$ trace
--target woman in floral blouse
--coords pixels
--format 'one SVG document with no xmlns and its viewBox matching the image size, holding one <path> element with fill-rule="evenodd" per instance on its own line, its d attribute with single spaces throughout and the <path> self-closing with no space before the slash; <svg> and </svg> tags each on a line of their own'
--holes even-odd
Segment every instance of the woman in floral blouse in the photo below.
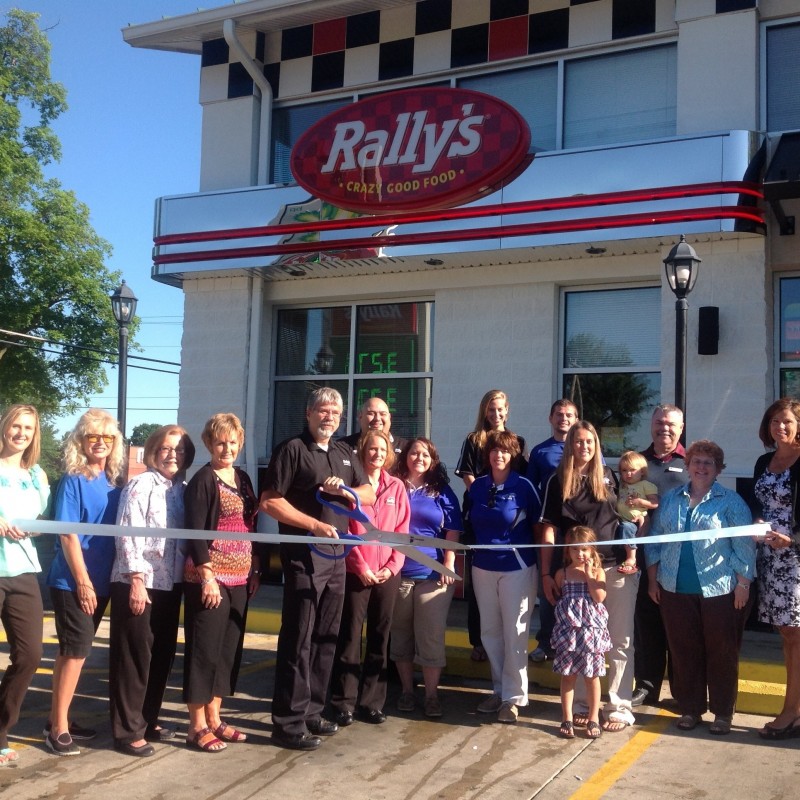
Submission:
<svg viewBox="0 0 800 800">
<path fill-rule="evenodd" d="M 175 655 L 182 591 L 181 587 L 185 556 L 179 540 L 155 536 L 121 536 L 116 539 L 116 553 L 111 576 L 110 687 L 110 709 L 115 748 L 135 757 L 153 755 L 154 749 L 148 742 L 174 738 L 175 730 L 160 725 L 158 719 L 168 678 Z M 184 524 L 184 476 L 194 457 L 194 446 L 183 427 L 171 425 L 158 429 L 146 440 L 143 458 L 148 470 L 132 479 L 123 490 L 117 516 L 117 525 L 141 528 L 182 528 Z"/>
</svg>

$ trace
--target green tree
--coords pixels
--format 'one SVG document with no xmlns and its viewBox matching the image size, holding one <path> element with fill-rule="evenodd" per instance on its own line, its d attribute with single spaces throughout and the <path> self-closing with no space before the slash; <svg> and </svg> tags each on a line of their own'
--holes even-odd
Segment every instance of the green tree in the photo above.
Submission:
<svg viewBox="0 0 800 800">
<path fill-rule="evenodd" d="M 106 375 L 99 356 L 69 345 L 117 352 L 117 329 L 108 298 L 121 276 L 104 266 L 111 246 L 96 234 L 89 221 L 89 209 L 57 181 L 45 177 L 45 166 L 60 158 L 60 144 L 50 124 L 66 109 L 66 89 L 50 77 L 50 43 L 38 26 L 38 14 L 13 9 L 0 16 L 0 140 L 0 327 L 19 333 L 30 334 L 58 342 L 56 346 L 0 333 L 0 398 L 0 408 L 12 402 L 32 402 L 46 418 L 60 412 L 72 412 L 106 384 Z"/>
<path fill-rule="evenodd" d="M 149 436 L 161 427 L 158 423 L 141 423 L 133 428 L 133 430 L 130 436 L 130 444 L 136 446 L 143 446 Z"/>
</svg>

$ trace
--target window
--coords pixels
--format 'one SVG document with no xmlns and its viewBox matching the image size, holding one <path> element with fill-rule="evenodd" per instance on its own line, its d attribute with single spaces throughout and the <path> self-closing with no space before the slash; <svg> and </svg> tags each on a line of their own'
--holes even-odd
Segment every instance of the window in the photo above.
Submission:
<svg viewBox="0 0 800 800">
<path fill-rule="evenodd" d="M 563 334 L 561 359 L 563 394 L 575 402 L 581 418 L 588 420 L 597 428 L 605 457 L 617 457 L 627 449 L 643 449 L 650 441 L 649 421 L 651 408 L 660 401 L 660 287 L 568 292 L 563 293 Z"/>
<path fill-rule="evenodd" d="M 677 95 L 677 52 L 675 46 L 662 46 L 570 61 L 565 66 L 564 114 L 564 148 L 583 147 L 673 136 L 676 132 Z"/>
<path fill-rule="evenodd" d="M 532 148 L 534 152 L 557 149 L 557 124 L 558 72 L 556 63 L 547 66 L 504 72 L 500 72 L 459 80 L 459 87 L 486 93 L 506 102 L 517 110 L 530 126 Z"/>
<path fill-rule="evenodd" d="M 779 328 L 777 337 L 778 345 L 779 380 L 779 397 L 800 397 L 800 278 L 796 277 L 778 279 L 778 303 L 780 311 Z"/>
<path fill-rule="evenodd" d="M 331 386 L 341 392 L 346 406 L 338 436 L 358 430 L 356 417 L 359 406 L 370 397 L 379 396 L 385 400 L 392 414 L 392 432 L 406 438 L 418 435 L 429 435 L 432 386 L 433 314 L 434 304 L 430 302 L 409 302 L 320 308 L 286 309 L 278 311 L 273 424 L 273 445 L 299 432 L 305 424 L 305 403 L 309 392 L 320 386 Z"/>
<path fill-rule="evenodd" d="M 796 89 L 800 80 L 800 24 L 767 27 L 766 34 L 766 122 L 768 131 L 782 131 L 800 128 L 800 95 Z"/>
</svg>

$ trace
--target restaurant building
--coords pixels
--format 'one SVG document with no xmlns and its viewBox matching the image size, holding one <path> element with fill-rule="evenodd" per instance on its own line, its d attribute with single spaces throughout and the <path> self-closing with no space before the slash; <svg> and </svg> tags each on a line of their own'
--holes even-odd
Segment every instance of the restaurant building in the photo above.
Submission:
<svg viewBox="0 0 800 800">
<path fill-rule="evenodd" d="M 682 233 L 702 261 L 688 305 L 687 438 L 711 437 L 725 448 L 728 479 L 748 475 L 762 447 L 756 434 L 763 410 L 776 396 L 800 393 L 800 255 L 794 227 L 800 179 L 800 0 L 251 0 L 126 28 L 122 35 L 131 46 L 196 54 L 203 116 L 199 192 L 157 198 L 153 278 L 185 292 L 179 421 L 196 434 L 209 414 L 226 409 L 240 415 L 247 429 L 245 464 L 253 476 L 279 440 L 300 430 L 308 388 L 324 384 L 340 388 L 348 407 L 341 433 L 350 432 L 359 401 L 376 393 L 388 401 L 396 434 L 429 434 L 452 469 L 485 390 L 499 386 L 511 399 L 510 426 L 532 444 L 548 436 L 547 414 L 552 400 L 567 394 L 599 428 L 607 458 L 649 444 L 649 411 L 655 403 L 674 401 L 675 299 L 665 279 L 663 261 Z"/>
</svg>

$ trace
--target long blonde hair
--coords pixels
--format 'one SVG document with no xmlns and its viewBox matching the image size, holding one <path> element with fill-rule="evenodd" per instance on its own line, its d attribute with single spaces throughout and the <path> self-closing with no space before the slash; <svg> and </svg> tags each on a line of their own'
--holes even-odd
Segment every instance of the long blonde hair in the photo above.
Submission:
<svg viewBox="0 0 800 800">
<path fill-rule="evenodd" d="M 570 429 L 565 440 L 562 459 L 557 469 L 557 473 L 562 489 L 562 500 L 568 500 L 580 493 L 581 485 L 581 478 L 580 473 L 574 464 L 574 443 L 578 432 L 584 430 L 590 432 L 594 439 L 595 449 L 586 474 L 589 489 L 594 501 L 606 501 L 609 496 L 609 490 L 604 478 L 604 474 L 599 437 L 594 427 L 590 422 L 578 419 Z"/>
<path fill-rule="evenodd" d="M 485 446 L 487 434 L 490 428 L 486 418 L 489 404 L 494 400 L 504 400 L 507 409 L 509 405 L 507 395 L 502 390 L 496 389 L 492 389 L 485 393 L 480 402 L 479 409 L 475 425 L 473 431 L 467 436 L 478 448 L 479 452 L 482 452 Z"/>
<path fill-rule="evenodd" d="M 22 455 L 20 464 L 23 469 L 29 469 L 38 463 L 41 449 L 41 435 L 39 415 L 35 407 L 28 404 L 15 404 L 10 406 L 0 418 L 0 435 L 3 439 L 11 425 L 23 414 L 30 414 L 35 419 L 35 427 L 31 442 Z"/>
<path fill-rule="evenodd" d="M 83 445 L 84 436 L 91 433 L 105 434 L 112 428 L 115 439 L 105 465 L 105 474 L 111 484 L 120 485 L 124 470 L 124 457 L 123 438 L 118 428 L 116 420 L 108 413 L 102 409 L 92 408 L 83 414 L 65 442 L 63 456 L 64 469 L 67 474 L 80 474 L 92 479 L 96 474 L 90 469 Z"/>
</svg>

